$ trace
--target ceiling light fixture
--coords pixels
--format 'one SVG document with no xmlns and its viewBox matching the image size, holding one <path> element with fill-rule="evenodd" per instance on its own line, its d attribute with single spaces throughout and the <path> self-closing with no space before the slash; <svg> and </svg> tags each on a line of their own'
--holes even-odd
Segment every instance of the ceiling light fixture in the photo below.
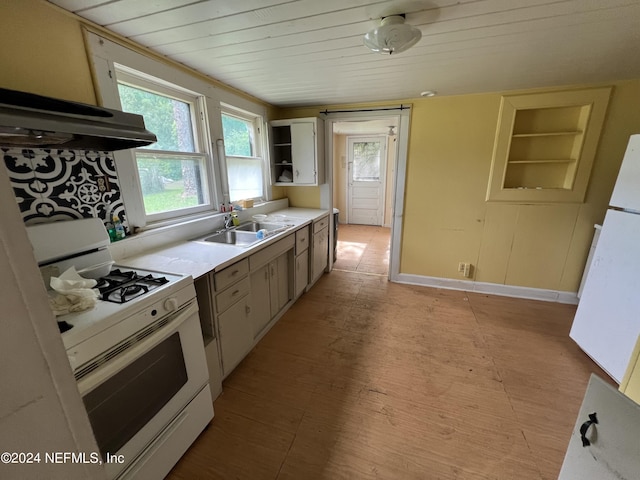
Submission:
<svg viewBox="0 0 640 480">
<path fill-rule="evenodd" d="M 422 91 L 420 95 L 423 97 L 432 97 L 436 95 L 437 93 L 436 91 L 428 90 L 426 91 Z"/>
<path fill-rule="evenodd" d="M 364 45 L 374 52 L 387 55 L 400 53 L 408 49 L 419 41 L 422 35 L 421 31 L 417 28 L 411 25 L 405 23 L 405 14 L 383 17 L 381 20 L 381 25 L 365 34 L 364 39 Z"/>
</svg>

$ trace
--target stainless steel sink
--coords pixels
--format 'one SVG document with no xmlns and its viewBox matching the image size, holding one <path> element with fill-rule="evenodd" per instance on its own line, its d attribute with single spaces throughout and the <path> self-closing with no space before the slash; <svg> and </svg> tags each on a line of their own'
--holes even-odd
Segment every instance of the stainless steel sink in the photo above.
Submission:
<svg viewBox="0 0 640 480">
<path fill-rule="evenodd" d="M 244 232 L 257 232 L 264 229 L 268 232 L 272 232 L 278 230 L 285 230 L 289 225 L 281 223 L 257 222 L 250 222 L 239 226 L 235 228 L 235 231 Z"/>
<path fill-rule="evenodd" d="M 293 225 L 282 223 L 258 222 L 253 221 L 228 230 L 220 231 L 204 238 L 201 241 L 245 247 L 250 246 L 262 240 L 268 236 L 279 233 L 288 229 Z M 256 233 L 262 230 L 268 232 L 264 235 Z"/>
<path fill-rule="evenodd" d="M 223 231 L 207 237 L 202 240 L 209 242 L 233 245 L 245 247 L 252 245 L 261 240 L 257 238 L 256 233 L 244 231 L 229 230 L 227 231 Z"/>
</svg>

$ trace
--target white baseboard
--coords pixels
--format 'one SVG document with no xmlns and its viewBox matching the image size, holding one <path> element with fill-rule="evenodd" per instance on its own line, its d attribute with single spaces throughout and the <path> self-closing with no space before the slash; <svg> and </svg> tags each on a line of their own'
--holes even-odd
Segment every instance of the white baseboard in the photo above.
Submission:
<svg viewBox="0 0 640 480">
<path fill-rule="evenodd" d="M 538 300 L 568 304 L 578 304 L 577 292 L 571 292 L 551 290 L 517 286 L 471 281 L 473 280 L 460 280 L 400 273 L 391 280 L 395 282 L 439 288 L 489 294 L 503 296 Z"/>
</svg>

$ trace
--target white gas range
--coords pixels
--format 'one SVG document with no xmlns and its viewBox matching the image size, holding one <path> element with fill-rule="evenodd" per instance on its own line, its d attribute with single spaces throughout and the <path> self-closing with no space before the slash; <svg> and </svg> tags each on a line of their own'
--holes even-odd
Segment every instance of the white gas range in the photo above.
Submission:
<svg viewBox="0 0 640 480">
<path fill-rule="evenodd" d="M 107 247 L 109 240 L 106 230 L 98 218 L 32 226 L 27 229 L 46 284 L 50 276 L 58 276 L 72 266 L 85 277 L 96 279 L 99 295 L 93 308 L 57 316 L 62 338 L 103 459 L 120 457 L 124 462 L 105 463 L 109 478 L 157 479 L 165 476 L 214 416 L 195 291 L 192 277 L 165 273 L 146 271 L 114 265 Z M 51 298 L 58 294 L 50 290 Z"/>
</svg>

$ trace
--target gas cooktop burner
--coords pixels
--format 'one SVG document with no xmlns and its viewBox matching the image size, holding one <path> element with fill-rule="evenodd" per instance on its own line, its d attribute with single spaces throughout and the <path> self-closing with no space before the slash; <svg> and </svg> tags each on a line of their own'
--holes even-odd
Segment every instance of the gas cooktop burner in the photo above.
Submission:
<svg viewBox="0 0 640 480">
<path fill-rule="evenodd" d="M 117 303 L 125 303 L 143 295 L 160 286 L 170 282 L 166 277 L 155 277 L 150 274 L 146 275 L 140 275 L 134 271 L 122 271 L 119 269 L 114 269 L 107 276 L 100 278 L 95 288 L 99 289 L 101 299 L 107 301 Z"/>
</svg>

